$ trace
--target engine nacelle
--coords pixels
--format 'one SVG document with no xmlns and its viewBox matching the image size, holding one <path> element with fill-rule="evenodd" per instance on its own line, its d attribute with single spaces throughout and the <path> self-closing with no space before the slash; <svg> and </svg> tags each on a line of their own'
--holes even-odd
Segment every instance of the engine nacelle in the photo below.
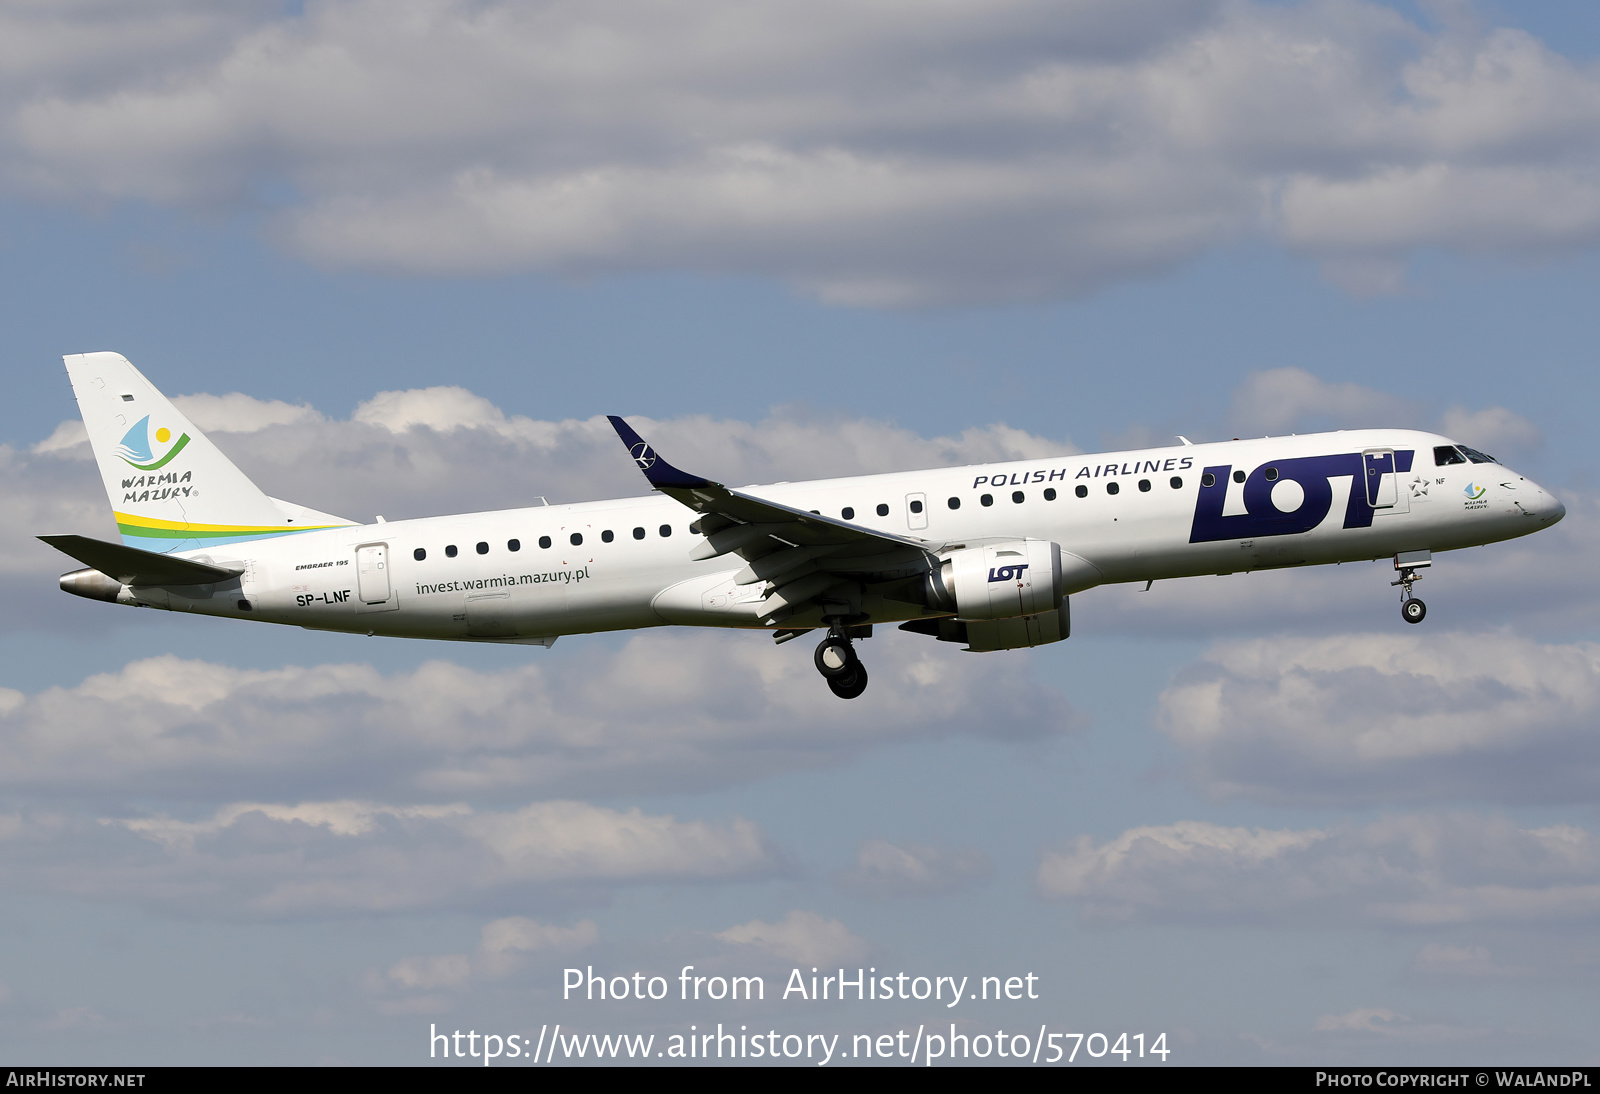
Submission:
<svg viewBox="0 0 1600 1094">
<path fill-rule="evenodd" d="M 942 641 L 963 642 L 973 652 L 1024 648 L 1061 641 L 1071 635 L 1067 595 L 1094 587 L 1104 579 L 1100 570 L 1079 556 L 1063 550 L 1055 542 L 1025 539 L 999 542 L 952 552 L 927 576 L 923 593 L 927 607 L 953 613 L 955 618 L 913 620 L 901 625 L 901 629 L 932 635 Z"/>
<path fill-rule="evenodd" d="M 929 606 L 952 612 L 962 621 L 1006 619 L 1056 611 L 1064 596 L 1061 546 L 1053 542 L 1029 539 L 1005 541 L 957 551 L 943 559 L 942 565 L 927 576 L 927 601 Z"/>
<path fill-rule="evenodd" d="M 963 621 L 948 617 L 908 621 L 900 625 L 900 629 L 932 636 L 941 641 L 963 643 L 969 652 L 982 652 L 1026 648 L 1061 641 L 1070 636 L 1069 598 L 1063 598 L 1056 610 L 1036 614 L 1003 619 Z"/>
</svg>

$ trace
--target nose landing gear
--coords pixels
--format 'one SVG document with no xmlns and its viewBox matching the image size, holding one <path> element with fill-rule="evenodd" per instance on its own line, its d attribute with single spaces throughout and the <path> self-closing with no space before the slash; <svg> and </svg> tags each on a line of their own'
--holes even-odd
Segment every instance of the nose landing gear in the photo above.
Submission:
<svg viewBox="0 0 1600 1094">
<path fill-rule="evenodd" d="M 1390 585 L 1400 587 L 1402 591 L 1401 617 L 1408 623 L 1415 624 L 1422 622 L 1426 615 L 1426 604 L 1413 596 L 1413 585 L 1420 577 L 1418 570 L 1431 565 L 1431 553 L 1427 551 L 1404 552 L 1395 556 L 1394 566 L 1399 576 Z"/>
<path fill-rule="evenodd" d="M 815 665 L 835 695 L 844 699 L 853 699 L 862 694 L 866 688 L 868 680 L 866 669 L 857 656 L 849 635 L 845 629 L 837 626 L 830 630 L 828 635 L 816 649 L 814 657 Z"/>
</svg>

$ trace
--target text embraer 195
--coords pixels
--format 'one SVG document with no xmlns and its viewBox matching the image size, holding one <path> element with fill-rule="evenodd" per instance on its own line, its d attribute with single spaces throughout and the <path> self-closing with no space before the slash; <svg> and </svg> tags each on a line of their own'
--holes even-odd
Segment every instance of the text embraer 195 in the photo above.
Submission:
<svg viewBox="0 0 1600 1094">
<path fill-rule="evenodd" d="M 551 645 L 559 635 L 669 625 L 765 629 L 779 642 L 821 630 L 814 662 L 836 695 L 853 699 L 868 681 L 853 644 L 884 622 L 977 652 L 1017 649 L 1059 641 L 1069 636 L 1068 596 L 1100 585 L 1392 557 L 1406 621 L 1420 623 L 1426 611 L 1411 586 L 1434 553 L 1510 539 L 1550 526 L 1566 512 L 1552 494 L 1481 453 L 1429 432 L 1372 429 L 1154 449 L 730 489 L 672 466 L 619 417 L 609 419 L 657 495 L 363 525 L 266 496 L 120 354 L 104 352 L 67 356 L 65 362 L 118 525 L 121 545 L 74 535 L 40 537 L 87 566 L 60 578 L 68 592 L 116 603 L 375 635 Z"/>
</svg>

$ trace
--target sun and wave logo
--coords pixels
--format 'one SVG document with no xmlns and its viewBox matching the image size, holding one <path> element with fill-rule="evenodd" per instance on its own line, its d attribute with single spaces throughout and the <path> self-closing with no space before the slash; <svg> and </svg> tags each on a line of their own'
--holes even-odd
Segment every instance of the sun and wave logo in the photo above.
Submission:
<svg viewBox="0 0 1600 1094">
<path fill-rule="evenodd" d="M 1486 492 L 1486 488 L 1477 485 L 1473 483 L 1468 483 L 1464 489 L 1464 493 L 1468 500 L 1477 500 L 1483 497 Z"/>
<path fill-rule="evenodd" d="M 155 456 L 149 424 L 151 418 L 147 415 L 132 426 L 119 442 L 117 455 L 132 467 L 142 471 L 155 471 L 166 465 L 180 453 L 190 441 L 188 433 L 181 434 L 160 457 Z M 163 425 L 154 431 L 154 441 L 157 446 L 165 446 L 172 441 L 171 431 Z"/>
</svg>

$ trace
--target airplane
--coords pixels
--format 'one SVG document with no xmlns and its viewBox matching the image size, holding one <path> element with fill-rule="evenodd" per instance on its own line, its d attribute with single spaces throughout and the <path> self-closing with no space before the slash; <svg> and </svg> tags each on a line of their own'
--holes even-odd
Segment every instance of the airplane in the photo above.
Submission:
<svg viewBox="0 0 1600 1094">
<path fill-rule="evenodd" d="M 1552 494 L 1483 453 L 1431 432 L 1370 429 L 1179 446 L 733 488 L 672 466 L 619 416 L 609 420 L 654 495 L 364 524 L 266 496 L 121 354 L 101 352 L 65 356 L 64 361 L 123 542 L 69 535 L 38 537 L 84 565 L 59 579 L 68 593 L 113 603 L 372 635 L 550 646 L 562 635 L 673 625 L 761 630 L 780 643 L 821 631 L 813 662 L 836 696 L 855 699 L 868 684 L 855 644 L 884 623 L 976 652 L 1030 648 L 1070 637 L 1069 598 L 1099 585 L 1392 558 L 1404 621 L 1420 624 L 1427 609 L 1412 589 L 1434 554 L 1523 536 L 1562 520 L 1566 509 Z"/>
</svg>

